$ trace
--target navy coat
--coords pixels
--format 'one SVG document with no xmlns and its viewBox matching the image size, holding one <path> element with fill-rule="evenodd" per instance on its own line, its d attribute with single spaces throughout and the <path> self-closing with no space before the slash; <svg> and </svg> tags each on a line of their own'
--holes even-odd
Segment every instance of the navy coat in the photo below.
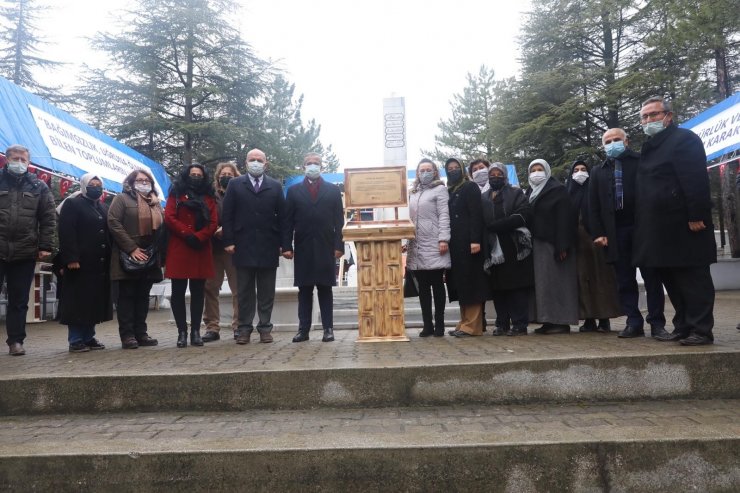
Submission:
<svg viewBox="0 0 740 493">
<path fill-rule="evenodd" d="M 256 268 L 278 268 L 283 236 L 286 229 L 285 200 L 280 182 L 265 175 L 261 177 L 260 190 L 256 193 L 248 174 L 234 178 L 229 182 L 223 202 L 222 221 L 223 242 L 225 246 L 235 245 L 236 249 L 232 259 L 234 266 Z"/>
<path fill-rule="evenodd" d="M 642 147 L 640 163 L 637 174 L 636 220 L 633 247 L 633 263 L 638 266 L 661 268 L 666 267 L 689 267 L 706 266 L 716 261 L 716 248 L 711 211 L 710 185 L 706 165 L 706 155 L 701 139 L 691 131 L 671 125 L 647 141 Z M 692 232 L 687 224 L 691 221 L 704 221 L 706 228 L 699 232 Z"/>
<path fill-rule="evenodd" d="M 341 192 L 336 185 L 320 180 L 316 201 L 312 199 L 305 180 L 287 189 L 287 235 L 283 242 L 289 249 L 294 251 L 294 286 L 311 286 L 315 285 L 332 286 L 336 284 L 335 251 L 344 251 L 342 232 L 344 224 L 344 216 Z M 289 246 L 294 242 L 294 249 Z"/>
</svg>

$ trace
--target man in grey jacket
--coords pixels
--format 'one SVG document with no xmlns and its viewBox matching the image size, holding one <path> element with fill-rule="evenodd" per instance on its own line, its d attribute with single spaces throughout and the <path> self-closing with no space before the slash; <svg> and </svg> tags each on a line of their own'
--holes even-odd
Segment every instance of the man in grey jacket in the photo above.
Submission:
<svg viewBox="0 0 740 493">
<path fill-rule="evenodd" d="M 7 342 L 10 355 L 18 356 L 25 354 L 23 343 L 26 336 L 25 329 L 26 314 L 28 309 L 29 294 L 37 259 L 49 258 L 53 250 L 56 221 L 54 202 L 52 195 L 46 184 L 27 171 L 30 160 L 30 151 L 21 145 L 12 145 L 6 151 L 7 166 L 0 171 L 0 244 L 0 285 L 7 280 L 7 315 L 6 320 Z"/>
</svg>

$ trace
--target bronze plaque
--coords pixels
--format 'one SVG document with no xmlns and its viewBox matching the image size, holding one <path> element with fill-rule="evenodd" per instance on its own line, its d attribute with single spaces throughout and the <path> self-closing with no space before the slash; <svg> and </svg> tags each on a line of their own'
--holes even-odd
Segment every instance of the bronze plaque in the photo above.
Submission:
<svg viewBox="0 0 740 493">
<path fill-rule="evenodd" d="M 354 209 L 374 207 L 404 207 L 408 205 L 407 176 L 407 169 L 403 167 L 375 167 L 371 168 L 353 168 L 345 169 L 345 208 Z"/>
</svg>

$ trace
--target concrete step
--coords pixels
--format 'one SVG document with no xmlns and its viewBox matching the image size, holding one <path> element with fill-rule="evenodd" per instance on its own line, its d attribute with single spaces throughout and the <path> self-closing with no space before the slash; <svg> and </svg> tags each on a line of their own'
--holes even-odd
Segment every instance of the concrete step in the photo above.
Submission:
<svg viewBox="0 0 740 493">
<path fill-rule="evenodd" d="M 0 490 L 5 491 L 301 491 L 450 491 L 547 492 L 554 491 L 727 492 L 740 490 L 740 400 L 692 400 L 496 406 L 445 406 L 429 408 L 333 409 L 290 411 L 60 415 L 42 417 L 16 416 L 0 418 Z"/>
</svg>

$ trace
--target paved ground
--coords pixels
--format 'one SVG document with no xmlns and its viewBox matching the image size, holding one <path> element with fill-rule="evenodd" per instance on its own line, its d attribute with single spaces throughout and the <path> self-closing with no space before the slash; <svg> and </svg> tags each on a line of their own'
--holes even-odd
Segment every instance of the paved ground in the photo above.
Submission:
<svg viewBox="0 0 740 493">
<path fill-rule="evenodd" d="M 162 413 L 46 416 L 42 417 L 0 417 L 0 457 L 42 454 L 78 454 L 226 450 L 255 450 L 435 446 L 459 446 L 483 444 L 529 444 L 604 441 L 676 440 L 737 438 L 740 434 L 740 400 L 686 401 L 670 401 L 563 405 L 545 404 L 522 406 L 470 406 L 423 408 L 392 408 L 355 410 L 269 411 L 233 413 Z"/>
<path fill-rule="evenodd" d="M 514 337 L 493 337 L 488 334 L 477 338 L 418 338 L 418 329 L 409 329 L 410 342 L 382 343 L 357 343 L 355 330 L 337 330 L 335 343 L 321 343 L 319 331 L 312 332 L 310 342 L 291 344 L 292 332 L 274 332 L 275 343 L 237 346 L 227 330 L 222 331 L 226 338 L 202 347 L 175 348 L 176 328 L 170 323 L 171 315 L 169 309 L 150 313 L 150 334 L 161 341 L 158 347 L 121 350 L 115 321 L 99 325 L 98 338 L 108 346 L 107 350 L 76 354 L 68 353 L 65 326 L 50 322 L 28 326 L 27 355 L 22 357 L 0 356 L 0 379 L 48 376 L 167 374 L 194 372 L 217 372 L 349 368 L 364 368 L 445 365 L 584 357 L 591 358 L 696 352 L 740 352 L 740 332 L 735 327 L 740 320 L 740 291 L 718 292 L 715 310 L 716 326 L 715 330 L 716 344 L 697 348 L 682 347 L 676 343 L 660 343 L 649 338 L 621 340 L 615 334 L 580 334 L 576 332 L 566 335 Z M 618 330 L 624 327 L 624 318 L 613 321 L 613 329 Z M 666 315 L 670 318 L 672 309 L 668 305 Z"/>
</svg>

